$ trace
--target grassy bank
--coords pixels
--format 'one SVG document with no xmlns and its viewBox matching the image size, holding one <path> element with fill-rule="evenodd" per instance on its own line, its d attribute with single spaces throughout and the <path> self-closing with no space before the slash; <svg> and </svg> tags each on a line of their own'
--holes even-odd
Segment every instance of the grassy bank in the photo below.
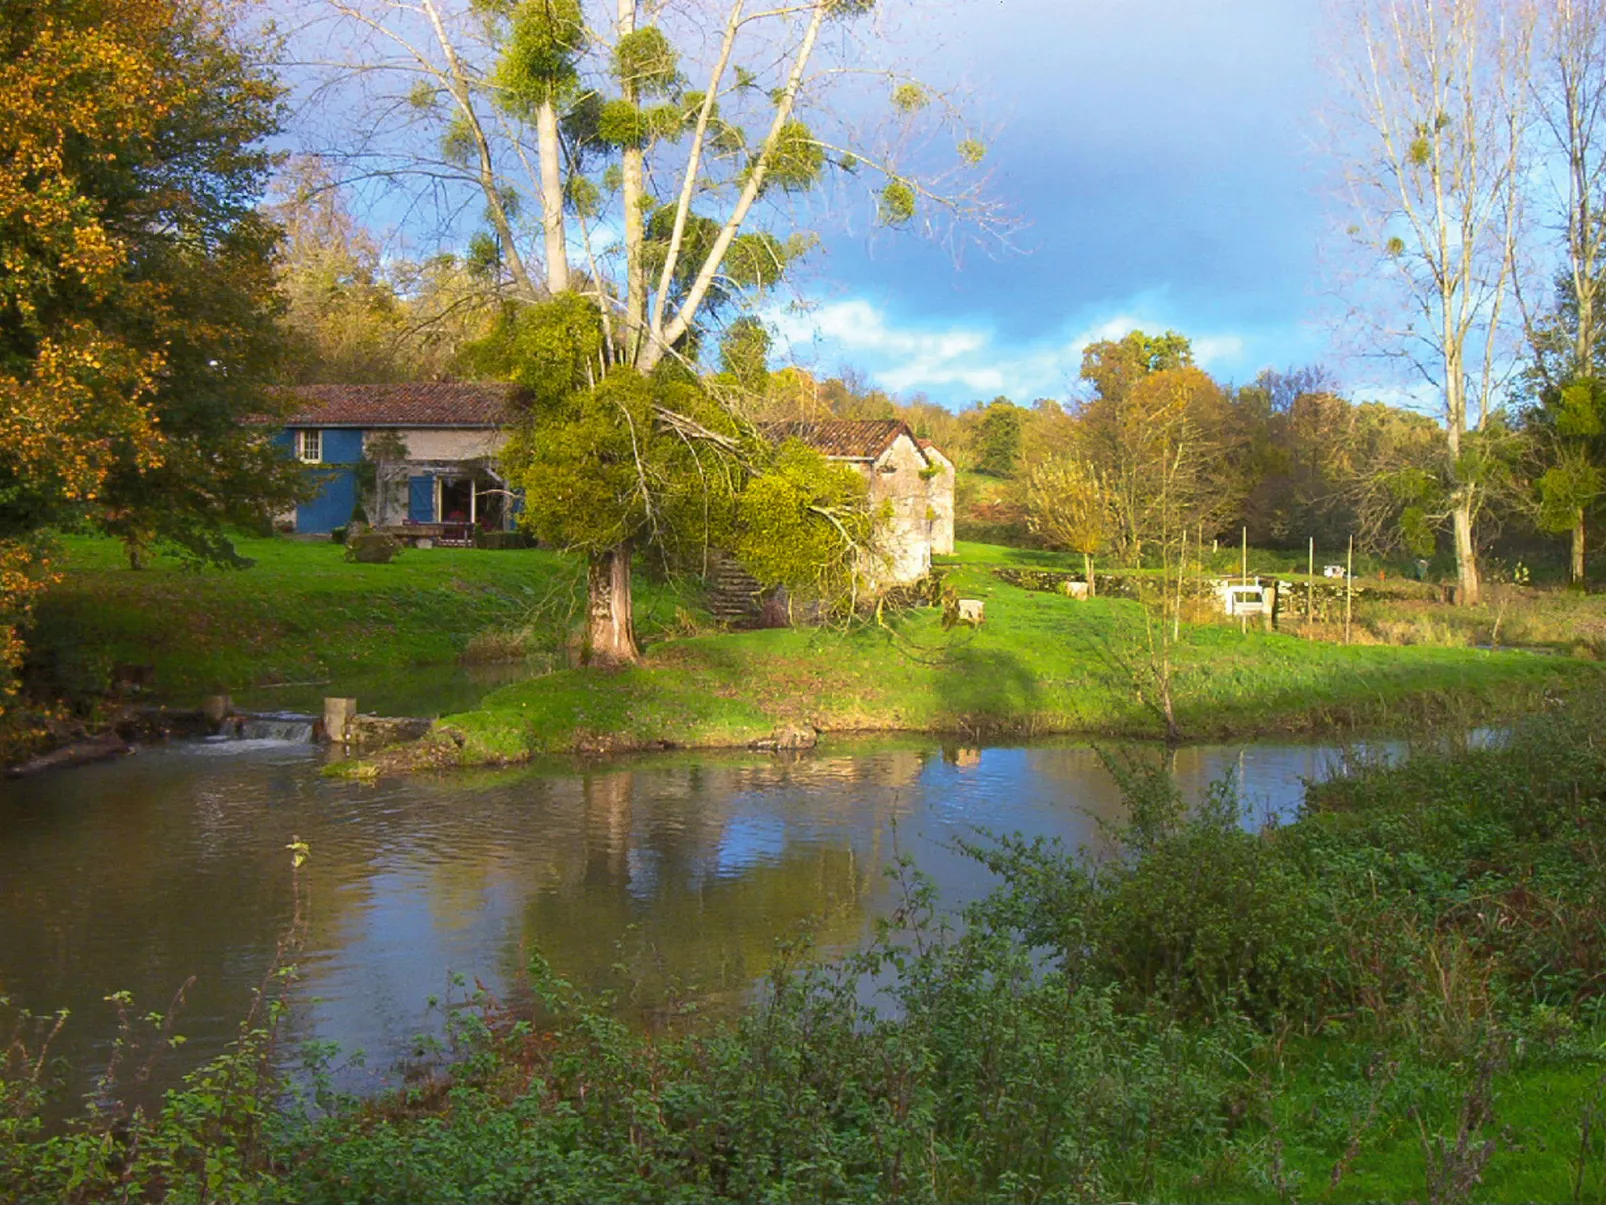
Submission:
<svg viewBox="0 0 1606 1205">
<path fill-rule="evenodd" d="M 543 550 L 410 549 L 388 565 L 348 563 L 339 545 L 283 539 L 241 539 L 236 547 L 255 564 L 245 570 L 191 570 L 176 558 L 158 557 L 147 570 L 129 571 L 119 543 L 100 538 L 68 537 L 63 542 L 63 580 L 41 600 L 28 640 L 33 681 L 42 689 L 80 700 L 107 689 L 119 664 L 152 666 L 157 697 L 192 705 L 201 693 L 278 683 L 351 680 L 421 666 L 449 664 L 474 655 L 562 654 L 568 616 L 584 588 L 576 559 Z M 641 581 L 637 595 L 638 621 L 649 638 L 675 624 L 677 608 L 696 605 L 665 587 Z"/>
<path fill-rule="evenodd" d="M 120 664 L 153 667 L 155 697 L 190 705 L 202 693 L 305 682 L 367 697 L 369 682 L 420 676 L 419 714 L 436 714 L 443 698 L 480 706 L 448 718 L 452 732 L 406 754 L 421 765 L 496 762 L 545 753 L 749 744 L 791 724 L 831 731 L 944 731 L 984 736 L 1072 733 L 1156 735 L 1159 719 L 1138 697 L 1149 657 L 1141 609 L 1131 602 L 1099 599 L 1086 603 L 1006 584 L 991 572 L 999 566 L 1062 568 L 1066 559 L 1051 553 L 963 543 L 947 572 L 960 593 L 986 602 L 986 623 L 945 632 L 934 608 L 907 612 L 845 631 L 805 629 L 695 635 L 696 597 L 637 575 L 636 612 L 648 654 L 642 668 L 610 676 L 560 666 L 583 583 L 576 559 L 544 551 L 412 550 L 390 565 L 348 564 L 339 546 L 279 539 L 241 541 L 252 569 L 193 572 L 174 559 L 130 572 L 114 541 L 71 537 L 64 542 L 64 579 L 41 603 L 30 639 L 32 680 L 44 691 L 73 700 L 94 699 L 110 685 Z M 1606 630 L 1606 599 L 1535 596 L 1494 615 L 1420 612 L 1455 638 L 1403 647 L 1351 647 L 1211 623 L 1187 626 L 1177 650 L 1173 694 L 1184 735 L 1200 738 L 1324 730 L 1351 726 L 1465 723 L 1527 709 L 1547 691 L 1593 680 L 1598 671 L 1576 659 L 1466 648 L 1482 622 L 1589 653 L 1594 632 Z M 494 690 L 477 680 L 445 687 L 417 671 L 474 658 L 518 660 L 531 677 Z M 1378 623 L 1416 604 L 1390 603 Z"/>
<path fill-rule="evenodd" d="M 1598 742 L 1606 704 L 1594 696 L 1521 722 L 1503 747 L 1422 749 L 1404 766 L 1363 766 L 1313 792 L 1297 822 L 1261 833 L 1246 830 L 1230 787 L 1188 812 L 1158 756 L 1111 759 L 1131 809 L 1114 854 L 1098 867 L 1051 843 L 981 838 L 970 852 L 999 875 L 997 888 L 951 927 L 915 867 L 895 864 L 904 906 L 858 956 L 815 966 L 796 948 L 739 1019 L 641 1033 L 554 977 L 537 952 L 529 969 L 537 1011 L 520 1013 L 483 997 L 451 1008 L 453 1043 L 393 1093 L 365 1101 L 331 1096 L 316 1075 L 299 1090 L 285 1080 L 273 1006 L 246 1022 L 238 1049 L 201 1071 L 152 1114 L 100 1109 L 54 1138 L 40 1129 L 39 1024 L 22 1023 L 0 1070 L 0 1195 L 7 1199 L 499 1202 L 773 1200 L 1316 1202 L 1594 1201 L 1606 1196 L 1606 761 Z M 881 985 L 881 1008 L 866 1003 L 865 978 Z"/>
<path fill-rule="evenodd" d="M 650 649 L 643 667 L 612 675 L 567 669 L 489 693 L 479 708 L 442 721 L 451 733 L 379 765 L 495 762 L 544 753 L 741 744 L 762 739 L 784 725 L 810 725 L 825 731 L 888 730 L 944 731 L 984 736 L 1082 733 L 1154 736 L 1163 730 L 1135 687 L 1148 681 L 1149 654 L 1142 609 L 1118 599 L 1080 602 L 1002 583 L 990 571 L 996 564 L 1060 565 L 1052 554 L 963 545 L 949 576 L 960 593 L 986 602 L 983 626 L 944 631 L 936 609 L 917 610 L 848 631 L 798 629 L 710 635 L 664 642 Z M 1174 695 L 1182 732 L 1192 738 L 1314 731 L 1353 726 L 1463 723 L 1528 709 L 1549 689 L 1597 680 L 1597 668 L 1570 659 L 1452 647 L 1352 647 L 1209 623 L 1187 626 L 1176 652 Z"/>
</svg>

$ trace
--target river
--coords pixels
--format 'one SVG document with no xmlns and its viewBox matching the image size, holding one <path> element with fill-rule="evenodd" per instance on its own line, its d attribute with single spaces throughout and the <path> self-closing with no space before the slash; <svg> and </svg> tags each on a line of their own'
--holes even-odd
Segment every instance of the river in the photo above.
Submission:
<svg viewBox="0 0 1606 1205">
<path fill-rule="evenodd" d="M 809 930 L 824 951 L 852 948 L 895 903 L 884 869 L 900 850 L 913 856 L 951 907 L 985 892 L 991 876 L 952 844 L 979 829 L 1061 837 L 1071 845 L 1099 844 L 1098 820 L 1121 817 L 1117 789 L 1088 746 L 1066 742 L 975 748 L 918 738 L 835 743 L 793 761 L 749 753 L 669 753 L 588 766 L 573 764 L 357 784 L 321 776 L 324 754 L 314 746 L 264 740 L 182 741 L 112 762 L 0 785 L 0 992 L 19 1008 L 72 1011 L 54 1049 L 75 1067 L 72 1090 L 84 1092 L 107 1057 L 117 1024 L 108 994 L 130 991 L 138 1011 L 167 1009 L 178 987 L 194 976 L 175 1026 L 187 1042 L 159 1062 L 151 1083 L 162 1085 L 223 1048 L 269 969 L 294 911 L 289 843 L 297 837 L 311 849 L 301 874 L 306 924 L 292 1033 L 366 1052 L 366 1070 L 347 1069 L 341 1082 L 359 1090 L 390 1082 L 414 1035 L 437 1026 L 428 999 L 445 995 L 452 972 L 515 996 L 531 951 L 539 948 L 560 974 L 585 987 L 616 992 L 619 1009 L 648 1018 L 672 999 L 692 998 L 715 1010 L 741 1000 L 769 965 L 777 940 Z M 1256 817 L 1293 815 L 1307 780 L 1331 774 L 1342 752 L 1322 745 L 1253 744 L 1183 748 L 1174 755 L 1176 776 L 1191 794 L 1227 773 L 1239 774 L 1243 799 Z"/>
</svg>

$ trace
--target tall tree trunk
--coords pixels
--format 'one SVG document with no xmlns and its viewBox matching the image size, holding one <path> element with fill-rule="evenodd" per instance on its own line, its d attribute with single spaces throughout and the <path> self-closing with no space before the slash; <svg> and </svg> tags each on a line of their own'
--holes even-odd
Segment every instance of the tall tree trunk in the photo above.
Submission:
<svg viewBox="0 0 1606 1205">
<path fill-rule="evenodd" d="M 537 112 L 538 152 L 539 163 L 543 228 L 546 258 L 546 281 L 549 291 L 555 295 L 569 290 L 568 262 L 563 209 L 562 155 L 557 111 L 551 99 L 539 104 Z"/>
<path fill-rule="evenodd" d="M 586 653 L 589 664 L 606 668 L 638 664 L 641 658 L 634 635 L 631 596 L 631 570 L 632 546 L 628 540 L 611 549 L 591 556 L 588 567 L 588 603 Z"/>
<path fill-rule="evenodd" d="M 1472 496 L 1468 489 L 1456 501 L 1453 512 L 1453 529 L 1458 578 L 1458 603 L 1465 606 L 1477 605 L 1480 594 L 1480 584 L 1473 538 Z"/>
<path fill-rule="evenodd" d="M 1585 540 L 1586 534 L 1584 508 L 1579 507 L 1576 517 L 1575 524 L 1572 530 L 1570 571 L 1570 579 L 1573 584 L 1580 585 L 1584 584 L 1586 571 L 1585 556 Z"/>
<path fill-rule="evenodd" d="M 621 197 L 623 209 L 626 268 L 625 345 L 621 359 L 625 363 L 648 369 L 652 365 L 643 363 L 643 338 L 646 309 L 646 279 L 644 259 L 645 235 L 645 217 L 643 205 L 645 194 L 644 153 L 639 145 L 627 144 L 621 152 Z M 616 34 L 622 40 L 637 29 L 637 0 L 618 0 Z M 622 99 L 632 106 L 639 106 L 640 90 L 636 79 L 627 77 L 620 80 Z"/>
</svg>

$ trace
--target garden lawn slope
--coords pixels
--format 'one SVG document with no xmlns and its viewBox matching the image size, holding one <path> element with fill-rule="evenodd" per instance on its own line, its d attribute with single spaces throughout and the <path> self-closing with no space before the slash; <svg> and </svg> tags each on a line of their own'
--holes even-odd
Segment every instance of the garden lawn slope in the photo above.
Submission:
<svg viewBox="0 0 1606 1205">
<path fill-rule="evenodd" d="M 284 682 L 339 679 L 457 661 L 481 632 L 541 626 L 535 637 L 562 649 L 568 610 L 583 589 L 578 560 L 554 552 L 463 549 L 408 550 L 387 565 L 348 563 L 340 545 L 284 539 L 241 539 L 236 549 L 255 564 L 244 570 L 191 569 L 175 558 L 160 557 L 146 570 L 130 571 L 115 540 L 70 536 L 63 541 L 63 580 L 40 602 L 28 642 L 35 679 L 73 699 L 104 689 L 118 663 L 153 666 L 158 697 L 192 703 L 200 693 Z M 649 633 L 672 621 L 681 599 L 665 589 L 648 585 L 637 591 L 638 624 Z"/>
<path fill-rule="evenodd" d="M 801 629 L 725 634 L 665 642 L 650 649 L 642 667 L 610 675 L 574 669 L 511 685 L 487 695 L 479 709 L 444 719 L 430 755 L 416 764 L 513 760 L 535 754 L 747 743 L 764 738 L 784 724 L 810 724 L 825 731 L 912 730 L 998 736 L 1056 733 L 1159 735 L 1164 729 L 1135 689 L 1150 662 L 1142 611 L 1135 603 L 1110 600 L 1083 602 L 1009 586 L 990 575 L 988 565 L 1012 559 L 1004 549 L 962 549 L 963 562 L 950 570 L 960 594 L 985 600 L 986 623 L 944 632 L 936 609 L 924 609 L 847 632 Z M 1599 681 L 1598 667 L 1569 659 L 1463 648 L 1340 646 L 1228 626 L 1202 625 L 1184 629 L 1174 689 L 1180 728 L 1191 738 L 1477 720 L 1524 709 L 1550 688 Z M 1049 564 L 1050 554 L 1023 553 L 1022 563 Z M 389 761 L 404 769 L 405 755 Z"/>
</svg>

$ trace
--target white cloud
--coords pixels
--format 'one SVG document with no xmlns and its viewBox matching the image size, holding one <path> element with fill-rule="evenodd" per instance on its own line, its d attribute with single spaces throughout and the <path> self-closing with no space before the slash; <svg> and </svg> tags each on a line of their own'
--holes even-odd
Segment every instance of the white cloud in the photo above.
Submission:
<svg viewBox="0 0 1606 1205">
<path fill-rule="evenodd" d="M 780 337 L 782 355 L 828 372 L 852 364 L 883 390 L 904 395 L 921 392 L 951 407 L 1003 393 L 1023 403 L 1042 396 L 1065 397 L 1075 388 L 1084 348 L 1094 341 L 1119 338 L 1135 328 L 1156 332 L 1186 326 L 1167 314 L 1163 298 L 1156 296 L 1104 308 L 1104 312 L 1048 338 L 1012 341 L 989 323 L 973 320 L 937 324 L 901 322 L 880 305 L 861 297 L 823 304 L 805 312 L 790 310 L 766 315 Z M 1239 332 L 1191 333 L 1196 359 L 1200 366 L 1219 375 L 1251 376 L 1254 369 L 1246 369 L 1251 340 Z"/>
</svg>

